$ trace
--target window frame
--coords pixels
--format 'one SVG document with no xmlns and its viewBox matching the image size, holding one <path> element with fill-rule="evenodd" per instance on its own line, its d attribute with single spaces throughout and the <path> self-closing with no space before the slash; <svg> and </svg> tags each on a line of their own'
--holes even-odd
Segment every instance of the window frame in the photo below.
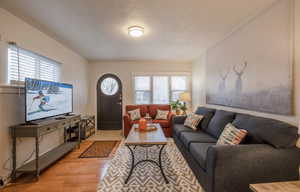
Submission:
<svg viewBox="0 0 300 192">
<path fill-rule="evenodd" d="M 20 66 L 18 66 L 17 73 L 18 71 L 18 75 L 17 79 L 12 78 L 11 76 L 11 72 L 10 65 L 11 65 L 10 60 L 10 53 L 11 49 L 17 49 L 15 50 L 11 50 L 17 52 L 17 56 L 19 60 L 20 55 L 20 51 L 27 54 L 24 55 L 34 58 L 34 68 L 36 68 L 32 71 L 34 72 L 34 77 L 29 77 L 32 78 L 45 80 L 59 82 L 61 78 L 61 73 L 62 63 L 59 62 L 50 58 L 44 56 L 32 51 L 18 46 L 19 45 L 12 44 L 8 44 L 7 48 L 6 58 L 7 56 L 7 68 L 6 66 L 7 71 L 6 80 L 9 85 L 24 85 L 25 80 L 22 80 L 22 77 L 19 70 Z M 51 68 L 52 66 L 57 72 L 51 76 L 52 78 L 53 79 L 40 78 L 43 76 L 40 71 L 41 69 L 42 63 L 47 64 L 51 64 Z M 17 62 L 20 63 L 20 61 Z"/>
<path fill-rule="evenodd" d="M 171 73 L 133 73 L 132 76 L 132 83 L 133 103 L 137 105 L 138 105 L 136 101 L 136 92 L 139 90 L 135 90 L 135 77 L 144 76 L 150 77 L 150 104 L 155 104 L 153 101 L 153 78 L 155 76 L 167 76 L 168 78 L 169 103 L 172 102 L 172 93 L 178 91 L 189 92 L 190 94 L 192 93 L 191 78 L 191 73 L 187 72 L 178 73 L 174 73 L 170 72 Z M 181 90 L 172 90 L 172 77 L 176 77 L 174 76 L 181 76 L 186 77 L 186 89 L 185 91 Z"/>
</svg>

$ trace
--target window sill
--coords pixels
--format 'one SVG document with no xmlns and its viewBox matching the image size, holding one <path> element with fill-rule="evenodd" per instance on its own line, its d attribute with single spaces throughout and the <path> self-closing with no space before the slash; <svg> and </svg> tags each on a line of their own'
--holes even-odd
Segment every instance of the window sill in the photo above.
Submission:
<svg viewBox="0 0 300 192">
<path fill-rule="evenodd" d="M 0 86 L 0 94 L 24 94 L 24 85 L 13 85 L 7 84 L 3 84 L 1 85 Z"/>
</svg>

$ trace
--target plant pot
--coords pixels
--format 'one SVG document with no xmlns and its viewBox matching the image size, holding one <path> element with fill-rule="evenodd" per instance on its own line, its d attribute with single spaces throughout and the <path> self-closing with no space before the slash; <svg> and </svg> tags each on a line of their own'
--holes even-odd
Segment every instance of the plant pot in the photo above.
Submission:
<svg viewBox="0 0 300 192">
<path fill-rule="evenodd" d="M 180 115 L 181 114 L 181 110 L 180 109 L 176 109 L 176 115 Z"/>
</svg>

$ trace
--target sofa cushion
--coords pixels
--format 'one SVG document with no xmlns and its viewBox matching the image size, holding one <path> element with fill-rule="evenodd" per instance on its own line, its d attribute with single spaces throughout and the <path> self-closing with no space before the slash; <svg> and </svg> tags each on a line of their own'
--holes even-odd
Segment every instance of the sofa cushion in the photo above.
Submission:
<svg viewBox="0 0 300 192">
<path fill-rule="evenodd" d="M 173 134 L 178 137 L 179 137 L 181 132 L 193 132 L 193 130 L 184 126 L 183 124 L 173 124 Z"/>
<path fill-rule="evenodd" d="M 232 122 L 235 116 L 235 113 L 221 110 L 217 110 L 214 115 L 209 124 L 207 129 L 205 131 L 211 135 L 216 138 L 220 138 L 219 137 L 227 124 Z"/>
<path fill-rule="evenodd" d="M 146 116 L 146 113 L 148 113 L 148 109 L 147 105 L 127 105 L 126 108 L 127 113 L 129 111 L 131 111 L 136 109 L 140 109 L 140 112 L 142 117 Z"/>
<path fill-rule="evenodd" d="M 214 143 L 191 143 L 189 149 L 190 152 L 193 157 L 199 164 L 202 169 L 206 169 L 206 163 L 207 151 L 209 147 L 215 145 Z"/>
<path fill-rule="evenodd" d="M 183 116 L 185 115 L 179 116 L 173 115 L 172 119 L 172 123 L 175 124 L 184 124 L 185 120 L 186 120 L 187 116 Z"/>
<path fill-rule="evenodd" d="M 195 131 L 193 132 L 181 132 L 180 134 L 180 138 L 182 142 L 187 149 L 189 149 L 190 144 L 195 142 L 198 143 L 216 143 L 217 141 L 217 140 L 208 134 L 202 131 Z"/>
<path fill-rule="evenodd" d="M 155 119 L 157 112 L 158 109 L 165 111 L 169 111 L 171 110 L 170 105 L 160 105 L 152 104 L 154 105 L 149 105 L 149 115 L 154 119 Z"/>
<path fill-rule="evenodd" d="M 235 127 L 235 126 L 230 123 L 228 123 L 225 127 L 225 128 L 219 138 L 217 142 L 217 145 L 236 145 L 241 143 L 244 139 L 247 134 L 247 131 L 243 129 L 239 129 Z"/>
<path fill-rule="evenodd" d="M 214 114 L 216 110 L 214 109 L 212 109 L 204 107 L 198 107 L 196 111 L 195 110 L 195 114 L 201 115 L 204 116 L 204 117 L 198 126 L 198 128 L 203 129 L 201 130 L 206 130 L 210 121 L 214 115 Z"/>
<path fill-rule="evenodd" d="M 238 128 L 247 130 L 248 133 L 245 139 L 245 143 L 250 144 L 254 144 L 267 143 L 277 148 L 286 148 L 295 146 L 298 137 L 297 132 L 298 128 L 289 124 L 282 122 L 277 120 L 259 117 L 243 114 L 237 114 L 235 119 L 232 124 Z"/>
<path fill-rule="evenodd" d="M 151 122 L 155 123 L 159 123 L 160 124 L 162 128 L 166 128 L 170 127 L 170 122 L 167 120 L 156 120 L 156 119 Z"/>
<path fill-rule="evenodd" d="M 190 114 L 188 114 L 186 120 L 185 118 L 184 126 L 185 126 L 194 130 L 195 132 L 198 128 L 198 126 L 201 121 L 204 117 L 204 116 L 192 113 Z"/>
</svg>

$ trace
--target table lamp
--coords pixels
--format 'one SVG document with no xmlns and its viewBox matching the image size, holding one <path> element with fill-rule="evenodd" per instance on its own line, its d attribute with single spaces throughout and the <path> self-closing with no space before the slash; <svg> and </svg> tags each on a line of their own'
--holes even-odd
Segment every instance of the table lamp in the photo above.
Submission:
<svg viewBox="0 0 300 192">
<path fill-rule="evenodd" d="M 187 105 L 186 107 L 187 102 L 190 102 L 191 101 L 191 97 L 189 92 L 183 92 L 185 93 L 181 93 L 179 98 L 180 98 L 181 101 L 183 101 L 183 105 L 182 110 L 183 110 L 183 114 L 186 115 Z"/>
</svg>

